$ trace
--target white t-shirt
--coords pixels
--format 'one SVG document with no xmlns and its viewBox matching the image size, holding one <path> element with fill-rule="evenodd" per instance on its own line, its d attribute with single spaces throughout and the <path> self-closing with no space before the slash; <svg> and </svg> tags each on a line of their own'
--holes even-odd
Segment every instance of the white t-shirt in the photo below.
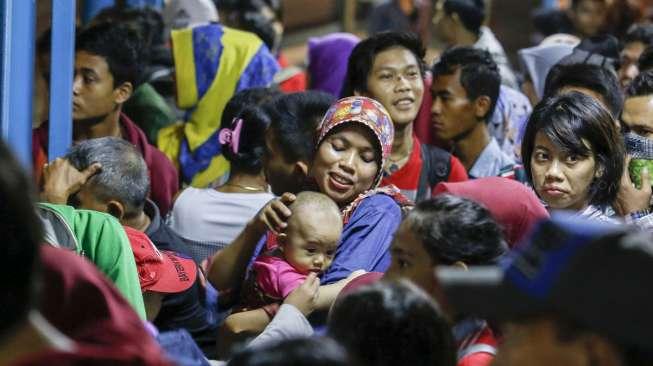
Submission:
<svg viewBox="0 0 653 366">
<path fill-rule="evenodd" d="M 189 245 L 190 253 L 196 260 L 200 261 L 212 255 L 218 250 L 223 248 L 232 242 L 243 229 L 246 223 L 269 201 L 275 197 L 270 193 L 223 193 L 210 188 L 201 189 L 189 187 L 180 194 L 175 203 L 169 217 L 169 226 Z"/>
</svg>

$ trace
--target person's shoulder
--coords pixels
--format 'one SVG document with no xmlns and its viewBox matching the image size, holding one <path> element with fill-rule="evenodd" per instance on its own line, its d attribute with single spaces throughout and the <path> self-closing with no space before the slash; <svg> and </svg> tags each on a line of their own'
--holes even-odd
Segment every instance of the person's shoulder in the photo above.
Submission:
<svg viewBox="0 0 653 366">
<path fill-rule="evenodd" d="M 199 188 L 188 186 L 179 191 L 176 199 L 174 208 L 176 209 L 178 205 L 190 203 L 194 203 L 195 200 L 208 198 L 210 196 L 210 192 L 215 190 L 208 188 Z"/>
<path fill-rule="evenodd" d="M 377 192 L 363 199 L 359 207 L 367 207 L 390 208 L 399 208 L 399 204 L 396 201 L 392 196 L 381 191 L 382 192 Z"/>
<path fill-rule="evenodd" d="M 401 208 L 398 202 L 391 195 L 381 192 L 376 192 L 363 198 L 354 211 L 352 218 L 353 221 L 358 217 L 373 215 L 387 215 L 389 218 L 397 215 L 401 216 Z"/>
</svg>

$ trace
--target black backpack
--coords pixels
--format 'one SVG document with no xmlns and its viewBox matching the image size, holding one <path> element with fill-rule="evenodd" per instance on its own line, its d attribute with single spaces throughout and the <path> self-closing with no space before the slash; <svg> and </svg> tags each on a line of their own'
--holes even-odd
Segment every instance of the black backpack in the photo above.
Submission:
<svg viewBox="0 0 653 366">
<path fill-rule="evenodd" d="M 422 168 L 419 180 L 415 203 L 422 201 L 431 197 L 431 189 L 440 182 L 445 182 L 448 180 L 451 169 L 451 154 L 440 148 L 424 144 L 420 144 L 422 159 Z"/>
</svg>

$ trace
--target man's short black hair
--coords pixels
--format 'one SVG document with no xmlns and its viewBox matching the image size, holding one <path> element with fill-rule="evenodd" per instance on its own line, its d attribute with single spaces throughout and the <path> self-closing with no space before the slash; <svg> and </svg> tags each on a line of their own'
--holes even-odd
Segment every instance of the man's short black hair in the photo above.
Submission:
<svg viewBox="0 0 653 366">
<path fill-rule="evenodd" d="M 546 98 L 534 108 L 527 124 L 521 146 L 522 158 L 529 183 L 533 183 L 531 163 L 531 157 L 535 149 L 535 139 L 537 134 L 541 132 L 556 146 L 563 151 L 579 156 L 586 157 L 592 156 L 596 164 L 596 170 L 602 173 L 590 183 L 589 192 L 589 203 L 598 206 L 612 204 L 617 194 L 621 177 L 623 172 L 625 155 L 624 148 L 624 143 L 611 114 L 594 98 L 580 92 L 573 91 L 559 95 Z"/>
<path fill-rule="evenodd" d="M 628 30 L 623 40 L 623 45 L 630 43 L 636 42 L 640 42 L 647 46 L 652 45 L 653 43 L 653 25 L 649 24 L 633 24 Z"/>
<path fill-rule="evenodd" d="M 104 22 L 89 27 L 82 30 L 76 38 L 75 42 L 76 52 L 84 51 L 97 56 L 104 58 L 108 65 L 109 71 L 113 77 L 115 87 L 127 82 L 131 83 L 135 90 L 140 81 L 142 68 L 141 59 L 141 43 L 138 33 L 128 26 L 123 24 Z"/>
<path fill-rule="evenodd" d="M 434 79 L 439 75 L 449 75 L 453 74 L 460 68 L 460 84 L 466 92 L 468 98 L 471 102 L 482 96 L 490 97 L 491 105 L 485 117 L 486 121 L 493 114 L 499 95 L 501 82 L 501 78 L 498 67 L 491 55 L 488 51 L 476 49 L 471 47 L 463 46 L 448 49 L 441 56 L 439 60 L 433 67 L 433 75 Z"/>
<path fill-rule="evenodd" d="M 488 265 L 493 263 L 507 251 L 508 247 L 503 238 L 502 229 L 496 222 L 489 211 L 478 203 L 469 199 L 448 194 L 442 194 L 430 199 L 418 203 L 414 209 L 409 212 L 405 219 L 411 229 L 421 241 L 425 249 L 429 254 L 433 263 L 451 265 L 457 262 L 462 262 L 468 265 Z"/>
<path fill-rule="evenodd" d="M 289 162 L 304 161 L 311 161 L 316 148 L 315 143 L 317 126 L 335 98 L 327 93 L 315 91 L 307 91 L 283 95 L 269 102 L 264 107 L 271 121 L 270 127 L 277 141 L 285 160 Z"/>
<path fill-rule="evenodd" d="M 565 65 L 557 64 L 552 68 L 546 78 L 544 92 L 544 98 L 556 95 L 559 91 L 565 87 L 576 87 L 585 88 L 600 94 L 608 110 L 612 113 L 613 117 L 619 117 L 623 106 L 623 99 L 617 76 L 612 70 L 598 65 L 583 63 L 574 63 Z"/>
<path fill-rule="evenodd" d="M 631 82 L 625 92 L 626 98 L 641 96 L 653 96 L 653 70 L 649 70 L 641 73 Z"/>
<path fill-rule="evenodd" d="M 443 9 L 447 15 L 457 14 L 461 22 L 466 29 L 475 34 L 479 34 L 482 25 L 485 18 L 485 7 L 484 0 L 444 0 Z"/>
<path fill-rule="evenodd" d="M 653 45 L 645 48 L 638 60 L 638 67 L 640 72 L 645 72 L 645 71 L 653 69 Z"/>
<path fill-rule="evenodd" d="M 25 320 L 29 310 L 34 306 L 34 295 L 38 257 L 38 248 L 43 238 L 43 231 L 34 206 L 35 196 L 32 184 L 23 168 L 14 157 L 5 143 L 0 140 L 0 198 L 0 232 L 3 238 L 0 248 L 0 256 L 4 261 L 0 275 L 4 278 L 0 298 L 0 339 L 5 339 L 17 324 Z"/>
<path fill-rule="evenodd" d="M 367 91 L 367 82 L 368 76 L 372 69 L 375 58 L 378 54 L 392 47 L 401 47 L 410 51 L 415 57 L 420 68 L 420 72 L 423 77 L 425 66 L 424 62 L 425 50 L 417 35 L 409 32 L 402 32 L 390 31 L 376 34 L 358 43 L 352 51 L 348 61 L 347 72 L 341 93 L 342 97 L 352 96 L 356 92 L 363 93 Z"/>
</svg>

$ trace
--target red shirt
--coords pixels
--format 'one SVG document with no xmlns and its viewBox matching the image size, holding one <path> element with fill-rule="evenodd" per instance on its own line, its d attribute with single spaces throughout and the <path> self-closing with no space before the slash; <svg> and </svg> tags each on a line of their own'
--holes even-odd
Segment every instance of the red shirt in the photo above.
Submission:
<svg viewBox="0 0 653 366">
<path fill-rule="evenodd" d="M 30 357 L 17 364 L 50 364 L 57 365 L 90 364 L 165 365 L 169 364 L 157 342 L 149 335 L 142 321 L 109 280 L 96 269 L 94 265 L 75 253 L 43 244 L 40 249 L 42 266 L 41 275 L 46 280 L 42 281 L 40 311 L 50 324 L 75 341 L 75 349 L 71 352 L 50 349 Z"/>
<path fill-rule="evenodd" d="M 498 342 L 493 332 L 490 327 L 486 325 L 477 332 L 471 334 L 460 342 L 458 346 L 458 361 L 457 366 L 489 366 L 495 358 Z"/>
<path fill-rule="evenodd" d="M 282 92 L 286 93 L 301 92 L 307 90 L 307 82 L 306 73 L 300 69 L 296 67 L 290 66 L 285 56 L 281 53 L 278 54 L 277 61 L 282 68 L 279 74 L 283 75 L 282 80 L 279 84 L 279 88 Z"/>
<path fill-rule="evenodd" d="M 393 184 L 400 189 L 405 196 L 414 201 L 416 197 L 420 178 L 422 171 L 423 161 L 420 143 L 416 136 L 413 136 L 413 147 L 409 159 L 404 165 L 390 176 L 385 176 L 381 182 L 381 186 Z M 450 154 L 449 166 L 450 164 L 450 172 L 446 182 L 458 182 L 468 180 L 467 172 L 459 159 Z M 433 193 L 434 186 L 429 188 Z"/>
</svg>

